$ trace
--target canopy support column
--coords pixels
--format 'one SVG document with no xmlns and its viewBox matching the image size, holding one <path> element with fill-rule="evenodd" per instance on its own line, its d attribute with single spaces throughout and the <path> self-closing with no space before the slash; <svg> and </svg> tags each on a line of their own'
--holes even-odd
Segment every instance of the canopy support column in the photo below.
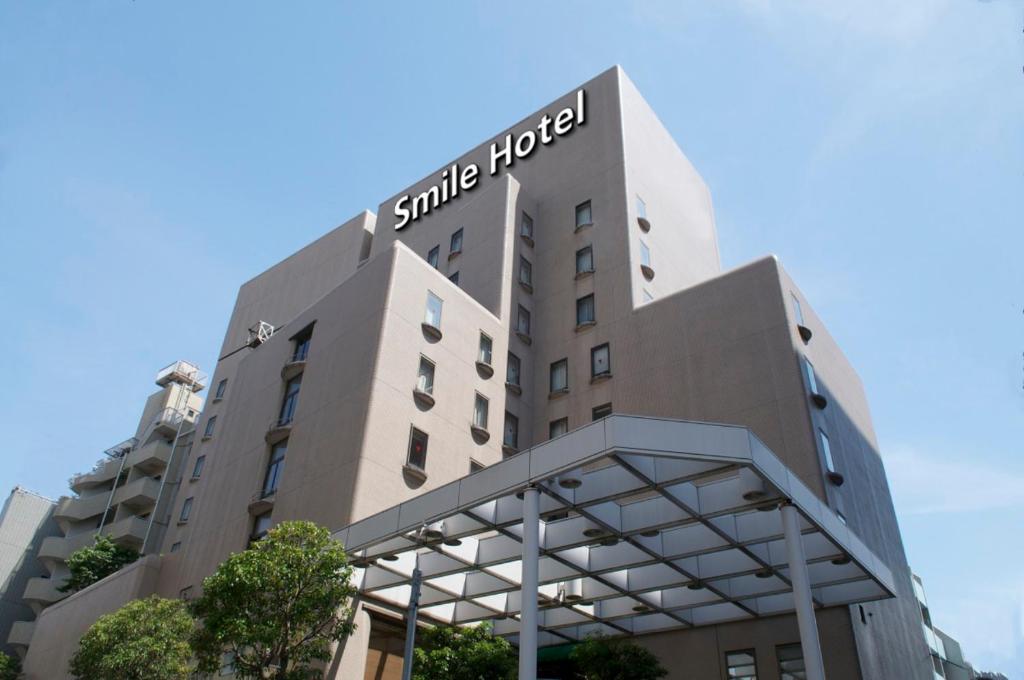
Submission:
<svg viewBox="0 0 1024 680">
<path fill-rule="evenodd" d="M 410 680 L 413 667 L 413 654 L 414 650 L 422 574 L 417 564 L 412 575 L 411 590 L 407 618 L 407 625 L 405 642 L 404 646 L 402 680 Z"/>
<path fill-rule="evenodd" d="M 789 569 L 804 661 L 808 680 L 825 680 L 822 654 L 810 586 L 800 528 L 798 511 L 792 503 L 784 502 L 780 509 L 784 531 Z"/>
<path fill-rule="evenodd" d="M 524 490 L 523 503 L 521 605 L 519 647 L 519 680 L 536 680 L 537 676 L 538 610 L 539 531 L 539 490 L 533 486 Z"/>
</svg>

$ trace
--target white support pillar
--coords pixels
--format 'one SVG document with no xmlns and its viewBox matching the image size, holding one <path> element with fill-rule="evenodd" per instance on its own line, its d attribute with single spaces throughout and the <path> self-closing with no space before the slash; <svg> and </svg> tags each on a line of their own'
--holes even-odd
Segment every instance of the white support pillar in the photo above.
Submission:
<svg viewBox="0 0 1024 680">
<path fill-rule="evenodd" d="M 800 529 L 798 510 L 790 502 L 784 502 L 780 509 L 782 518 L 790 574 L 807 680 L 825 680 L 823 661 L 805 557 Z"/>
<path fill-rule="evenodd" d="M 525 490 L 523 498 L 522 564 L 520 629 L 519 644 L 519 680 L 537 680 L 538 606 L 539 534 L 539 490 L 533 487 Z"/>
</svg>

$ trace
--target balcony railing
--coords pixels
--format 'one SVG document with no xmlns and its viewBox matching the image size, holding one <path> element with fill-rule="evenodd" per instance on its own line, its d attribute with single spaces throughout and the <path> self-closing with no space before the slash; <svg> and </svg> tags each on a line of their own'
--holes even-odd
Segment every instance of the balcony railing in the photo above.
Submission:
<svg viewBox="0 0 1024 680">
<path fill-rule="evenodd" d="M 200 370 L 198 366 L 186 361 L 176 361 L 158 372 L 156 379 L 156 383 L 163 387 L 171 383 L 176 383 L 188 386 L 195 392 L 201 391 L 205 386 L 205 381 L 206 377 Z"/>
</svg>

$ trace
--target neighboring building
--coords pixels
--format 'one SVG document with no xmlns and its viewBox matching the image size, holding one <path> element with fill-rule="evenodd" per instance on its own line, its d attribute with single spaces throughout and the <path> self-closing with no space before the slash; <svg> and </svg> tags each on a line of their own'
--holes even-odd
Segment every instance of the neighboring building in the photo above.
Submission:
<svg viewBox="0 0 1024 680">
<path fill-rule="evenodd" d="M 241 286 L 212 381 L 216 391 L 197 426 L 204 435 L 182 462 L 188 480 L 176 495 L 161 553 L 42 613 L 25 665 L 28 679 L 63 678 L 71 650 L 90 622 L 128 600 L 150 594 L 189 597 L 220 562 L 281 520 L 307 518 L 336 530 L 478 471 L 532 449 L 613 413 L 734 424 L 750 430 L 780 460 L 779 467 L 806 491 L 800 502 L 865 556 L 866 567 L 841 554 L 817 556 L 811 579 L 834 568 L 877 575 L 887 600 L 837 580 L 817 594 L 846 593 L 839 606 L 821 606 L 816 617 L 829 679 L 931 680 L 935 675 L 865 394 L 857 376 L 804 295 L 773 256 L 721 272 L 711 198 L 705 184 L 624 73 L 615 67 L 381 204 L 378 217 L 366 211 Z M 785 574 L 765 545 L 739 546 L 745 565 L 713 589 L 726 602 L 685 621 L 691 628 L 636 637 L 661 656 L 672 678 L 800 678 L 805 664 Z M 367 597 L 358 614 L 359 631 L 331 665 L 333 678 L 391 678 L 401 669 L 401 616 Z M 782 584 L 773 602 L 745 604 L 739 588 Z M 693 544 L 698 573 L 729 552 Z M 741 472 L 734 467 L 710 483 L 734 485 Z M 750 511 L 748 520 L 781 515 L 778 498 L 765 514 Z M 678 529 L 685 521 L 666 514 L 659 531 Z M 702 518 L 720 539 L 729 532 Z M 572 517 L 548 516 L 548 524 Z"/>
<path fill-rule="evenodd" d="M 69 596 L 59 591 L 69 574 L 65 561 L 74 551 L 91 544 L 97 534 L 108 535 L 117 543 L 135 548 L 144 554 L 160 547 L 167 524 L 167 514 L 178 485 L 178 471 L 192 446 L 195 422 L 202 408 L 202 399 L 198 394 L 204 387 L 205 378 L 193 364 L 179 360 L 160 371 L 156 380 L 159 390 L 148 397 L 134 436 L 110 448 L 91 470 L 72 476 L 68 485 L 76 495 L 59 499 L 52 511 L 53 520 L 59 528 L 36 546 L 38 560 L 45 568 L 43 573 L 28 580 L 20 595 L 35 614 Z M 25 648 L 32 635 L 22 628 L 5 640 Z"/>
<path fill-rule="evenodd" d="M 56 535 L 59 530 L 52 518 L 55 501 L 19 487 L 14 487 L 0 512 L 0 650 L 10 655 L 23 655 L 34 626 L 34 613 L 21 597 L 28 580 L 43 575 L 45 571 L 35 558 L 40 542 L 46 537 Z"/>
<path fill-rule="evenodd" d="M 971 664 L 965 660 L 959 642 L 954 639 L 934 626 L 930 609 L 921 578 L 914 573 L 912 577 L 915 595 L 919 604 L 923 631 L 930 650 L 935 677 L 950 680 L 974 680 L 977 676 Z"/>
</svg>

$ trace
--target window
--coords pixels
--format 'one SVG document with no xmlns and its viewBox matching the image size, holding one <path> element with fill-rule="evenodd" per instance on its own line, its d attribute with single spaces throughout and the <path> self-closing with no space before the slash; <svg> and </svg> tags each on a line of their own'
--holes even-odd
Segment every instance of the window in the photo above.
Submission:
<svg viewBox="0 0 1024 680">
<path fill-rule="evenodd" d="M 191 476 L 193 480 L 197 479 L 201 476 L 205 463 L 205 455 L 198 457 L 195 462 Z"/>
<path fill-rule="evenodd" d="M 612 413 L 612 405 L 610 402 L 593 408 L 592 411 L 592 420 L 596 421 L 611 415 Z"/>
<path fill-rule="evenodd" d="M 170 550 L 171 554 L 179 551 L 181 546 L 181 542 L 176 542 L 171 545 Z"/>
<path fill-rule="evenodd" d="M 727 652 L 725 656 L 726 660 L 726 668 L 727 672 L 726 677 L 732 680 L 757 680 L 757 674 L 754 650 Z"/>
<path fill-rule="evenodd" d="M 293 420 L 296 408 L 303 375 L 300 375 L 287 382 L 285 393 L 280 412 L 278 422 L 279 425 L 285 425 L 289 423 Z"/>
<path fill-rule="evenodd" d="M 575 224 L 576 228 L 587 226 L 592 224 L 592 216 L 591 203 L 589 200 L 576 206 L 575 211 Z"/>
<path fill-rule="evenodd" d="M 534 234 L 534 226 L 533 221 L 529 214 L 523 212 L 521 216 L 520 231 L 520 235 L 528 240 L 532 241 Z"/>
<path fill-rule="evenodd" d="M 458 286 L 459 284 L 460 276 L 458 270 L 449 275 L 448 278 L 454 285 Z"/>
<path fill-rule="evenodd" d="M 641 264 L 644 266 L 651 267 L 651 254 L 649 246 L 643 241 L 640 241 L 640 246 Z"/>
<path fill-rule="evenodd" d="M 518 418 L 511 413 L 506 411 L 505 416 L 503 442 L 504 445 L 512 448 L 518 448 Z"/>
<path fill-rule="evenodd" d="M 549 423 L 549 438 L 554 438 L 566 433 L 568 430 L 568 418 L 562 418 Z"/>
<path fill-rule="evenodd" d="M 204 438 L 212 437 L 215 429 L 215 424 L 218 416 L 212 416 L 207 420 L 204 432 Z"/>
<path fill-rule="evenodd" d="M 425 433 L 413 427 L 411 431 L 408 455 L 407 460 L 407 465 L 421 471 L 425 470 L 428 442 L 428 435 Z"/>
<path fill-rule="evenodd" d="M 301 331 L 293 340 L 294 344 L 292 359 L 293 362 L 300 361 L 305 361 L 307 357 L 312 334 L 312 329 Z"/>
<path fill-rule="evenodd" d="M 219 381 L 216 389 L 214 399 L 217 400 L 221 399 L 224 397 L 228 380 L 227 379 L 223 379 Z"/>
<path fill-rule="evenodd" d="M 506 382 L 512 385 L 520 386 L 520 360 L 518 356 L 510 352 L 508 355 L 507 368 Z"/>
<path fill-rule="evenodd" d="M 587 246 L 576 251 L 576 273 L 577 275 L 594 271 L 593 258 L 593 251 L 592 246 Z"/>
<path fill-rule="evenodd" d="M 642 292 L 643 296 L 643 302 L 648 302 L 653 301 L 654 298 L 650 291 L 644 288 Z"/>
<path fill-rule="evenodd" d="M 463 229 L 461 228 L 452 234 L 450 244 L 450 255 L 461 253 L 463 245 Z"/>
<path fill-rule="evenodd" d="M 791 292 L 790 294 L 793 307 L 794 316 L 798 325 L 804 325 L 804 316 L 803 316 L 801 303 L 795 294 Z"/>
<path fill-rule="evenodd" d="M 517 326 L 516 330 L 523 335 L 528 336 L 530 335 L 530 329 L 531 323 L 530 312 L 524 307 L 521 304 L 518 308 Z"/>
<path fill-rule="evenodd" d="M 220 676 L 232 675 L 236 672 L 235 661 L 235 654 L 232 652 L 224 652 L 221 657 L 221 667 L 219 673 Z"/>
<path fill-rule="evenodd" d="M 254 518 L 253 529 L 251 537 L 251 541 L 260 541 L 268 532 L 271 525 L 271 511 L 268 511 L 259 515 Z"/>
<path fill-rule="evenodd" d="M 776 654 L 779 666 L 779 674 L 780 680 L 802 680 L 806 678 L 806 672 L 801 645 L 797 644 L 780 645 L 776 649 Z"/>
<path fill-rule="evenodd" d="M 481 470 L 484 468 L 484 465 L 476 461 L 471 459 L 470 462 L 470 475 Z"/>
<path fill-rule="evenodd" d="M 532 288 L 532 265 L 526 258 L 521 256 L 519 266 L 519 282 L 525 286 Z"/>
<path fill-rule="evenodd" d="M 273 446 L 266 471 L 261 497 L 265 498 L 276 493 L 283 471 L 284 461 L 287 449 L 287 439 Z"/>
<path fill-rule="evenodd" d="M 803 362 L 811 394 L 819 394 L 816 382 L 815 374 L 813 366 L 805 356 Z"/>
<path fill-rule="evenodd" d="M 605 343 L 591 349 L 591 369 L 593 378 L 611 375 L 610 362 L 610 353 L 609 344 Z"/>
<path fill-rule="evenodd" d="M 489 403 L 487 398 L 477 393 L 475 397 L 473 416 L 473 425 L 478 428 L 485 430 L 487 429 Z"/>
<path fill-rule="evenodd" d="M 487 365 L 491 365 L 492 361 L 492 339 L 485 334 L 481 333 L 480 336 L 478 361 Z"/>
<path fill-rule="evenodd" d="M 823 455 L 824 455 L 828 471 L 835 472 L 835 468 L 831 450 L 829 437 L 827 435 L 823 430 L 819 430 L 819 434 Z"/>
<path fill-rule="evenodd" d="M 184 523 L 188 521 L 190 516 L 193 503 L 193 497 L 187 497 L 183 503 L 179 517 L 179 523 Z"/>
<path fill-rule="evenodd" d="M 425 357 L 421 356 L 420 361 L 416 389 L 421 392 L 428 394 L 432 394 L 434 381 L 435 364 Z"/>
<path fill-rule="evenodd" d="M 568 390 L 568 371 L 567 358 L 551 363 L 550 370 L 550 387 L 549 391 L 552 393 L 560 392 Z"/>
<path fill-rule="evenodd" d="M 424 322 L 429 325 L 439 329 L 441 325 L 443 302 L 440 298 L 431 292 L 428 292 Z"/>
<path fill-rule="evenodd" d="M 577 326 L 595 323 L 594 295 L 590 294 L 576 300 L 576 322 Z"/>
<path fill-rule="evenodd" d="M 639 218 L 647 218 L 646 208 L 646 204 L 644 200 L 638 195 L 636 197 L 636 213 Z"/>
<path fill-rule="evenodd" d="M 179 591 L 179 598 L 182 600 L 187 601 L 192 599 L 193 586 L 190 586 L 183 588 Z"/>
<path fill-rule="evenodd" d="M 427 260 L 428 264 L 435 268 L 439 267 L 438 266 L 439 258 L 439 245 L 435 245 L 429 252 L 427 256 Z"/>
</svg>

